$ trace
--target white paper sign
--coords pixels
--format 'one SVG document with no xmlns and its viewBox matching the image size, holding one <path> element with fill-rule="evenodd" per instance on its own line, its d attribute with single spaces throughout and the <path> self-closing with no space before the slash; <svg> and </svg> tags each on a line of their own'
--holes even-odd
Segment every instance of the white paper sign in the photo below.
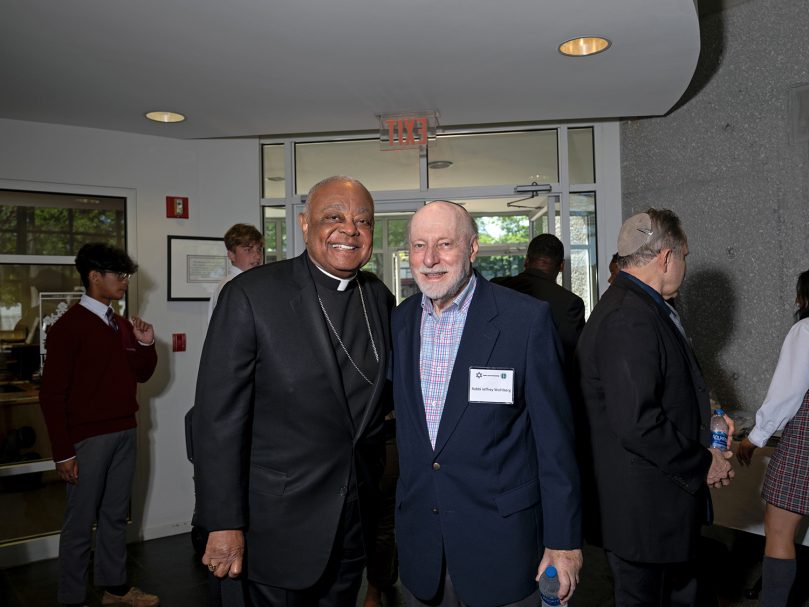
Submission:
<svg viewBox="0 0 809 607">
<path fill-rule="evenodd" d="M 469 403 L 487 403 L 514 404 L 514 369 L 482 368 L 471 367 L 469 377 Z"/>
</svg>

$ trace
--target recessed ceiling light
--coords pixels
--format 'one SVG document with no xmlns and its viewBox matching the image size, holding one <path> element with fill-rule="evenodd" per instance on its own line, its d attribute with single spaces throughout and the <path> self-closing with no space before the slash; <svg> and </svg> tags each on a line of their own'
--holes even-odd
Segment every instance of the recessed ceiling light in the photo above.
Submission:
<svg viewBox="0 0 809 607">
<path fill-rule="evenodd" d="M 611 42 L 605 38 L 601 37 L 578 37 L 568 40 L 559 46 L 559 52 L 564 55 L 577 57 L 582 56 L 588 56 L 600 53 L 606 50 L 611 46 Z"/>
<path fill-rule="evenodd" d="M 444 169 L 448 168 L 453 165 L 453 161 L 443 160 L 435 160 L 427 163 L 428 168 L 433 169 Z"/>
<path fill-rule="evenodd" d="M 178 113 L 167 111 L 153 111 L 145 114 L 145 117 L 152 121 L 164 123 L 174 123 L 186 120 L 185 116 Z"/>
</svg>

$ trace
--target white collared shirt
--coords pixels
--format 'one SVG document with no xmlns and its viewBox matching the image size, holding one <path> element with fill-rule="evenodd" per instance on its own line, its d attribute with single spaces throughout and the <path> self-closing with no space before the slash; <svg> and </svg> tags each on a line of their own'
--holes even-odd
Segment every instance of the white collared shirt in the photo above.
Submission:
<svg viewBox="0 0 809 607">
<path fill-rule="evenodd" d="M 783 343 L 777 365 L 764 402 L 756 413 L 756 424 L 749 436 L 750 441 L 759 447 L 764 446 L 769 438 L 777 431 L 782 430 L 798 411 L 809 388 L 809 318 L 796 322 L 788 333 Z"/>
<path fill-rule="evenodd" d="M 102 303 L 86 294 L 82 294 L 79 304 L 86 308 L 101 319 L 105 325 L 109 325 L 107 317 L 107 310 L 113 309 L 110 306 Z"/>
</svg>

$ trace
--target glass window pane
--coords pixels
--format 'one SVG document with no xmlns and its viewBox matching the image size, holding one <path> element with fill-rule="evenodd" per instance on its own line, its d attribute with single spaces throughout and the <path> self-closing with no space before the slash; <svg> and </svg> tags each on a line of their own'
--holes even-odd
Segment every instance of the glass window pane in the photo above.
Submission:
<svg viewBox="0 0 809 607">
<path fill-rule="evenodd" d="M 412 189 L 419 190 L 419 149 L 389 151 L 380 151 L 378 140 L 301 143 L 295 145 L 296 163 L 296 193 L 304 194 L 319 181 L 333 175 L 345 175 L 359 180 L 371 191 Z"/>
<path fill-rule="evenodd" d="M 55 471 L 52 470 L 0 477 L 0 511 L 3 515 L 0 519 L 0 542 L 4 543 L 31 538 L 51 533 L 58 533 L 62 525 L 66 500 L 65 483 L 59 479 Z M 35 450 L 36 444 L 20 451 L 21 457 L 26 458 L 30 455 L 36 456 Z M 18 429 L 24 437 L 31 437 L 23 425 Z M 36 400 L 31 409 L 40 409 Z M 37 441 L 41 442 L 41 438 L 37 435 Z"/>
<path fill-rule="evenodd" d="M 479 241 L 481 245 L 510 244 L 514 243 L 527 244 L 530 240 L 529 217 L 525 214 L 516 215 L 475 216 L 479 232 Z"/>
<path fill-rule="evenodd" d="M 490 279 L 495 277 L 510 276 L 514 276 L 520 273 L 523 269 L 525 256 L 523 254 L 517 255 L 491 255 L 479 254 L 473 265 L 485 278 Z"/>
<path fill-rule="evenodd" d="M 373 254 L 370 260 L 363 269 L 375 273 L 394 293 L 401 292 L 401 285 L 402 259 L 399 254 L 406 249 L 406 239 L 405 232 L 410 213 L 397 213 L 376 213 L 373 244 Z"/>
<path fill-rule="evenodd" d="M 380 280 L 385 281 L 383 258 L 382 253 L 373 253 L 368 261 L 361 269 L 364 271 L 370 272 L 376 275 Z"/>
<path fill-rule="evenodd" d="M 263 186 L 263 198 L 283 198 L 286 196 L 285 189 L 285 163 L 284 144 L 268 144 L 262 146 Z"/>
<path fill-rule="evenodd" d="M 430 188 L 480 186 L 510 184 L 551 183 L 558 182 L 557 130 L 440 136 L 428 146 L 428 179 Z"/>
<path fill-rule="evenodd" d="M 0 254 L 63 255 L 74 255 L 82 245 L 91 242 L 105 242 L 125 249 L 125 198 L 0 190 Z"/>
<path fill-rule="evenodd" d="M 286 227 L 285 206 L 263 206 L 263 233 L 265 240 L 265 254 L 264 263 L 269 263 L 280 260 L 285 258 L 286 248 Z"/>
<path fill-rule="evenodd" d="M 61 315 L 57 302 L 68 304 L 77 302 L 82 290 L 78 272 L 70 265 L 0 264 L 0 405 L 4 414 L 0 417 L 0 468 L 4 469 L 0 482 L 0 508 L 5 515 L 0 522 L 0 543 L 59 531 L 64 503 L 64 485 L 52 471 L 50 442 L 39 403 L 40 368 L 42 359 L 40 343 L 41 327 L 46 327 Z M 38 470 L 28 471 L 33 462 L 39 462 Z M 58 300 L 54 297 L 47 301 L 48 294 L 60 293 Z M 29 516 L 33 510 L 38 516 Z M 40 297 L 44 304 L 40 310 Z"/>
<path fill-rule="evenodd" d="M 593 142 L 593 131 L 592 127 L 584 128 L 568 129 L 568 144 L 569 178 L 571 184 L 586 184 L 595 183 L 594 157 Z"/>
<path fill-rule="evenodd" d="M 66 265 L 18 264 L 0 264 L 0 381 L 28 381 L 39 371 L 40 315 L 39 301 L 40 295 L 50 293 L 83 292 L 79 275 L 73 266 Z"/>
<path fill-rule="evenodd" d="M 394 287 L 392 290 L 397 297 L 397 305 L 409 297 L 419 292 L 419 290 L 412 276 L 409 261 L 409 252 L 405 250 L 394 253 L 394 259 L 393 263 L 394 271 Z"/>
<path fill-rule="evenodd" d="M 409 219 L 405 218 L 398 219 L 391 219 L 387 221 L 388 235 L 388 248 L 402 250 L 407 249 L 407 239 L 406 230 Z"/>
<path fill-rule="evenodd" d="M 585 301 L 585 314 L 587 318 L 598 298 L 597 269 L 597 249 L 595 193 L 570 194 L 570 236 L 571 244 L 570 259 L 571 285 L 572 291 L 579 295 Z"/>
</svg>

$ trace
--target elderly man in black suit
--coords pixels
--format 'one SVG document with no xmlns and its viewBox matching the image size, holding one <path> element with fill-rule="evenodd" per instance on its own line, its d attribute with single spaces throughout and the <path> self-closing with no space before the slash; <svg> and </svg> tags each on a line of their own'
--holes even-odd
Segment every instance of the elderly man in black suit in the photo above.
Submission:
<svg viewBox="0 0 809 607">
<path fill-rule="evenodd" d="M 224 287 L 211 320 L 199 368 L 193 429 L 198 522 L 211 532 L 202 561 L 217 577 L 240 575 L 246 546 L 248 590 L 253 607 L 282 605 L 339 607 L 356 604 L 365 557 L 365 548 L 384 459 L 383 419 L 391 404 L 385 378 L 390 346 L 389 315 L 394 300 L 386 287 L 372 274 L 359 271 L 372 253 L 374 206 L 370 194 L 360 182 L 346 177 L 331 177 L 312 187 L 299 220 L 307 251 L 296 258 L 255 268 L 238 275 Z"/>
<path fill-rule="evenodd" d="M 566 364 L 570 362 L 584 324 L 584 302 L 579 296 L 557 284 L 556 280 L 560 272 L 564 271 L 564 245 L 554 234 L 541 234 L 532 239 L 529 245 L 524 264 L 524 271 L 516 276 L 494 278 L 492 282 L 511 288 L 540 300 L 548 302 L 554 324 L 563 346 Z"/>
<path fill-rule="evenodd" d="M 652 209 L 629 218 L 620 229 L 618 244 L 618 265 L 621 270 L 595 308 L 581 336 L 577 352 L 589 424 L 604 544 L 615 581 L 615 604 L 621 606 L 698 605 L 695 560 L 700 529 L 710 513 L 709 485 L 721 487 L 734 475 L 729 460 L 732 452 L 708 448 L 710 407 L 707 387 L 676 310 L 665 301 L 677 295 L 685 274 L 688 245 L 678 217 L 672 211 Z"/>
</svg>

